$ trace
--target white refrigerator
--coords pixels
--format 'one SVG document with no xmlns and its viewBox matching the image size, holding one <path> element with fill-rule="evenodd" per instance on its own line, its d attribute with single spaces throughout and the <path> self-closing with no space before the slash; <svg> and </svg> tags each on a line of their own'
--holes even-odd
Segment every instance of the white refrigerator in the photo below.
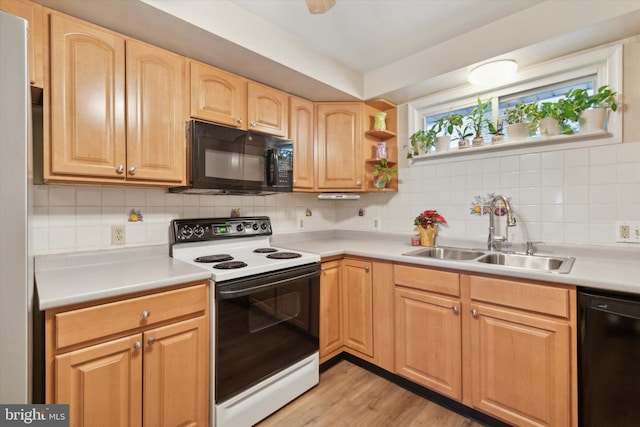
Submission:
<svg viewBox="0 0 640 427">
<path fill-rule="evenodd" d="M 31 309 L 33 297 L 34 279 L 29 227 L 32 182 L 31 173 L 31 114 L 30 89 L 27 70 L 27 24 L 24 20 L 0 11 L 0 403 L 31 403 Z"/>
</svg>

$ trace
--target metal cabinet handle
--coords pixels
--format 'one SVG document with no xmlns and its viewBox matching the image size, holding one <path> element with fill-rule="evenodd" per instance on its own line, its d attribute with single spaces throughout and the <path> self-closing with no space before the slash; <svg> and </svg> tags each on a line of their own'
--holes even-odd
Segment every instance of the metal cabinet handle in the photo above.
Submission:
<svg viewBox="0 0 640 427">
<path fill-rule="evenodd" d="M 238 124 L 242 124 L 243 123 L 243 119 L 241 118 L 237 118 L 237 122 Z"/>
<path fill-rule="evenodd" d="M 147 343 L 150 345 L 153 345 L 156 341 L 156 339 L 152 337 L 151 337 L 147 339 Z"/>
<path fill-rule="evenodd" d="M 149 318 L 151 313 L 149 312 L 151 311 L 145 310 L 141 313 L 141 315 L 143 319 L 147 319 Z"/>
<path fill-rule="evenodd" d="M 117 166 L 116 171 L 117 173 L 121 174 L 123 173 L 125 169 L 124 164 L 123 166 L 122 164 Z"/>
<path fill-rule="evenodd" d="M 133 346 L 134 349 L 136 350 L 140 350 L 142 347 L 142 343 L 140 341 L 136 341 Z"/>
<path fill-rule="evenodd" d="M 250 123 L 251 127 L 255 127 L 256 126 L 256 122 L 255 121 L 251 121 Z"/>
<path fill-rule="evenodd" d="M 136 167 L 133 167 L 133 166 L 129 168 L 129 173 L 133 175 L 137 172 L 137 171 Z"/>
<path fill-rule="evenodd" d="M 362 186 L 362 182 L 361 181 L 357 181 L 356 184 L 358 186 Z"/>
<path fill-rule="evenodd" d="M 474 309 L 470 311 L 472 312 L 471 313 L 472 317 L 477 318 L 478 316 L 478 311 Z"/>
<path fill-rule="evenodd" d="M 459 312 L 459 310 L 457 306 L 452 306 L 451 308 L 453 312 L 453 313 L 457 315 Z"/>
<path fill-rule="evenodd" d="M 365 272 L 366 272 L 368 273 L 370 269 L 370 268 L 369 266 L 365 266 L 364 268 Z"/>
</svg>

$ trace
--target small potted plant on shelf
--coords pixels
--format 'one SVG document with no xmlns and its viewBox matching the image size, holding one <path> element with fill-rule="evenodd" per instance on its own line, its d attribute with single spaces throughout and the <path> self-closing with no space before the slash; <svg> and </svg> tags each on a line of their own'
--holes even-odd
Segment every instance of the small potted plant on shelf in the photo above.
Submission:
<svg viewBox="0 0 640 427">
<path fill-rule="evenodd" d="M 580 131 L 583 132 L 595 131 L 604 129 L 605 125 L 607 110 L 610 109 L 615 112 L 617 109 L 616 94 L 618 93 L 610 89 L 607 85 L 599 87 L 591 96 L 586 89 L 577 88 L 565 94 L 566 102 L 571 104 L 580 124 Z"/>
<path fill-rule="evenodd" d="M 504 113 L 504 119 L 507 124 L 507 134 L 510 141 L 524 140 L 528 135 L 528 127 L 533 111 L 537 108 L 535 104 L 519 103 L 514 106 L 505 110 Z"/>
<path fill-rule="evenodd" d="M 374 170 L 373 174 L 376 178 L 374 180 L 374 185 L 376 189 L 380 190 L 385 188 L 387 183 L 393 180 L 394 175 L 398 173 L 397 169 L 393 169 L 389 163 L 387 158 L 380 158 L 378 163 L 374 164 Z"/>
<path fill-rule="evenodd" d="M 436 134 L 432 129 L 426 130 L 419 130 L 410 136 L 410 143 L 409 150 L 407 153 L 407 158 L 410 159 L 416 156 L 420 155 L 421 152 L 426 153 L 429 149 L 435 145 Z"/>
<path fill-rule="evenodd" d="M 487 118 L 485 116 L 491 104 L 491 98 L 489 98 L 484 104 L 478 96 L 477 101 L 477 105 L 472 109 L 470 113 L 467 117 L 474 132 L 474 137 L 472 141 L 472 146 L 478 146 L 482 145 L 484 141 L 482 137 L 482 130 L 486 124 L 488 126 L 492 122 Z"/>
<path fill-rule="evenodd" d="M 420 241 L 422 246 L 435 246 L 435 240 L 437 231 L 437 227 L 441 224 L 445 224 L 447 223 L 444 217 L 437 212 L 437 210 L 425 210 L 416 217 L 414 221 L 414 224 L 420 235 Z"/>
<path fill-rule="evenodd" d="M 467 138 L 474 135 L 472 131 L 471 125 L 465 118 L 465 117 L 458 113 L 454 113 L 446 116 L 447 126 L 447 132 L 454 137 L 451 139 L 454 141 L 458 141 L 458 148 L 460 149 L 469 147 L 469 143 Z"/>
<path fill-rule="evenodd" d="M 504 132 L 503 134 L 504 123 L 503 119 L 498 119 L 494 125 L 491 121 L 487 122 L 488 131 L 492 136 L 491 143 L 501 143 L 504 139 Z"/>
</svg>

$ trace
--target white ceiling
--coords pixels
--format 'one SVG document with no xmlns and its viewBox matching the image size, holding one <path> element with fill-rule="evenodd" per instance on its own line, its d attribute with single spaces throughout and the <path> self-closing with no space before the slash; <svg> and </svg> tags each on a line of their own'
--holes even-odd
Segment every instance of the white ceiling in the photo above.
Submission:
<svg viewBox="0 0 640 427">
<path fill-rule="evenodd" d="M 366 99 L 381 97 L 399 103 L 464 84 L 467 71 L 474 65 L 496 58 L 511 58 L 517 60 L 521 68 L 574 52 L 640 34 L 640 0 L 337 0 L 333 9 L 322 15 L 310 15 L 303 0 L 35 0 L 45 5 L 98 24 L 314 101 Z"/>
</svg>

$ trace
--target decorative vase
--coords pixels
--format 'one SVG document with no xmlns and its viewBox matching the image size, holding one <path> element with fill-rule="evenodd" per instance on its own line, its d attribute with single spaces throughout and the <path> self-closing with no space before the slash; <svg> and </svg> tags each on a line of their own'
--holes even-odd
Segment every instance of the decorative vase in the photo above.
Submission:
<svg viewBox="0 0 640 427">
<path fill-rule="evenodd" d="M 435 242 L 437 229 L 433 226 L 427 226 L 426 228 L 418 226 L 418 230 L 420 235 L 420 242 L 421 246 L 431 247 L 435 246 Z"/>
<path fill-rule="evenodd" d="M 540 134 L 544 136 L 553 136 L 560 135 L 561 128 L 558 120 L 551 117 L 546 117 L 539 120 L 539 126 Z"/>
<path fill-rule="evenodd" d="M 580 132 L 591 132 L 595 131 L 604 130 L 605 127 L 606 113 L 607 112 L 605 108 L 592 108 L 581 112 L 579 118 Z"/>
<path fill-rule="evenodd" d="M 387 158 L 387 147 L 386 142 L 378 142 L 376 145 L 376 158 L 379 159 L 383 158 Z"/>
<path fill-rule="evenodd" d="M 382 131 L 386 130 L 386 119 L 387 113 L 383 112 L 379 112 L 374 114 L 374 124 L 373 129 Z"/>
</svg>

